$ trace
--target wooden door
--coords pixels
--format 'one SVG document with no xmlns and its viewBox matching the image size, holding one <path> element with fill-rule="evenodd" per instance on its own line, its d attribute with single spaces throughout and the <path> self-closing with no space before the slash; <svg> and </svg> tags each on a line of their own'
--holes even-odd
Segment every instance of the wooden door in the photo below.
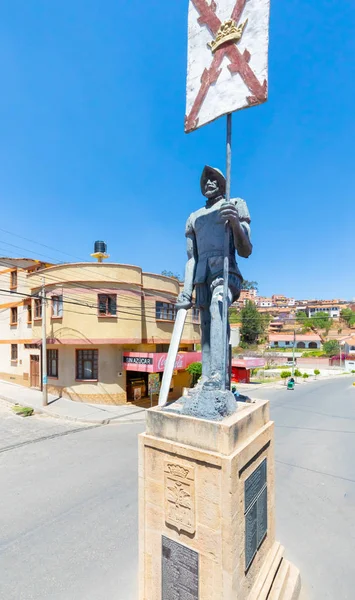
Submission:
<svg viewBox="0 0 355 600">
<path fill-rule="evenodd" d="M 40 356 L 38 355 L 30 355 L 30 383 L 31 387 L 38 388 L 40 388 Z"/>
</svg>

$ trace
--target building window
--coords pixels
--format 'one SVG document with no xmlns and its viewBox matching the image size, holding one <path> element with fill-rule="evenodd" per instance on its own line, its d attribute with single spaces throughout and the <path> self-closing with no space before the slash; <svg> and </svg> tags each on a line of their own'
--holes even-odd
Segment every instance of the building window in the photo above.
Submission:
<svg viewBox="0 0 355 600">
<path fill-rule="evenodd" d="M 98 380 L 98 350 L 76 350 L 76 380 Z"/>
<path fill-rule="evenodd" d="M 278 347 L 279 343 L 278 341 L 275 341 L 274 344 L 275 347 Z"/>
<path fill-rule="evenodd" d="M 18 359 L 18 345 L 16 344 L 11 344 L 11 361 L 17 361 Z"/>
<path fill-rule="evenodd" d="M 192 310 L 192 321 L 195 323 L 199 323 L 200 321 L 200 312 L 199 308 L 193 307 Z"/>
<path fill-rule="evenodd" d="M 291 342 L 287 341 L 285 343 L 287 346 L 291 344 L 289 343 Z"/>
<path fill-rule="evenodd" d="M 27 323 L 30 324 L 32 323 L 32 306 L 30 302 L 27 306 Z"/>
<path fill-rule="evenodd" d="M 34 314 L 35 312 L 34 317 L 36 319 L 41 319 L 42 317 L 42 300 L 40 299 L 35 299 Z"/>
<path fill-rule="evenodd" d="M 17 270 L 13 270 L 15 271 L 11 271 L 10 276 L 10 289 L 16 289 L 17 287 Z"/>
<path fill-rule="evenodd" d="M 52 296 L 51 301 L 52 299 L 52 318 L 62 318 L 63 314 L 63 296 L 61 295 L 59 296 Z"/>
<path fill-rule="evenodd" d="M 156 319 L 161 320 L 165 320 L 174 321 L 176 316 L 176 307 L 174 304 L 163 302 L 157 301 L 156 304 Z"/>
<path fill-rule="evenodd" d="M 51 350 L 47 350 L 47 368 L 48 376 L 54 378 L 58 378 L 58 350 L 54 349 L 49 349 Z"/>
<path fill-rule="evenodd" d="M 104 294 L 98 294 L 98 312 L 99 316 L 103 317 L 112 316 L 117 316 L 117 294 L 110 295 Z"/>
<path fill-rule="evenodd" d="M 17 325 L 18 319 L 18 308 L 16 307 L 11 307 L 10 312 L 10 324 L 13 325 Z"/>
</svg>

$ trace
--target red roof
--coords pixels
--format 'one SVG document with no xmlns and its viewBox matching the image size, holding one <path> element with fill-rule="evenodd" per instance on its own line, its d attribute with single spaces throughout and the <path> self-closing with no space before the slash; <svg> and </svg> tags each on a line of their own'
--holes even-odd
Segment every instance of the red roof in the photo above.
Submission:
<svg viewBox="0 0 355 600">
<path fill-rule="evenodd" d="M 294 339 L 294 335 L 292 334 L 270 334 L 269 336 L 269 340 L 270 342 L 277 341 L 293 341 Z M 319 341 L 320 343 L 321 339 L 318 335 L 314 334 L 311 334 L 307 335 L 296 335 L 296 342 L 303 341 Z"/>
</svg>

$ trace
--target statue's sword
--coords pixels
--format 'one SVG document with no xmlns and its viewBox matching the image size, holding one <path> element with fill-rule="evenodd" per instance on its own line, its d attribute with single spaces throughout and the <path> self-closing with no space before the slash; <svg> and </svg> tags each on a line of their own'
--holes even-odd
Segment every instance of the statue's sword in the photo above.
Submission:
<svg viewBox="0 0 355 600">
<path fill-rule="evenodd" d="M 182 308 L 178 310 L 175 322 L 173 333 L 170 344 L 162 381 L 159 397 L 159 406 L 163 407 L 167 403 L 169 391 L 176 360 L 185 323 L 187 312 L 187 310 Z"/>
</svg>

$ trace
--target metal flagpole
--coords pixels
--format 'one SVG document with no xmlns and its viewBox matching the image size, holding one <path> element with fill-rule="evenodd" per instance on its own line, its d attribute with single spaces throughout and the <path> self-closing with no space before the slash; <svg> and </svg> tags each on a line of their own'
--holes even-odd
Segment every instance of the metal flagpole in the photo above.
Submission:
<svg viewBox="0 0 355 600">
<path fill-rule="evenodd" d="M 223 292 L 223 310 L 222 315 L 223 337 L 223 352 L 222 375 L 222 388 L 224 391 L 227 387 L 229 368 L 229 355 L 228 332 L 228 304 L 229 282 L 229 265 L 230 243 L 230 226 L 228 221 L 225 226 L 224 253 L 224 264 L 223 279 L 224 283 Z M 226 154 L 226 202 L 230 203 L 231 189 L 231 161 L 232 153 L 231 149 L 232 135 L 232 115 L 230 112 L 227 116 L 227 131 Z"/>
</svg>

